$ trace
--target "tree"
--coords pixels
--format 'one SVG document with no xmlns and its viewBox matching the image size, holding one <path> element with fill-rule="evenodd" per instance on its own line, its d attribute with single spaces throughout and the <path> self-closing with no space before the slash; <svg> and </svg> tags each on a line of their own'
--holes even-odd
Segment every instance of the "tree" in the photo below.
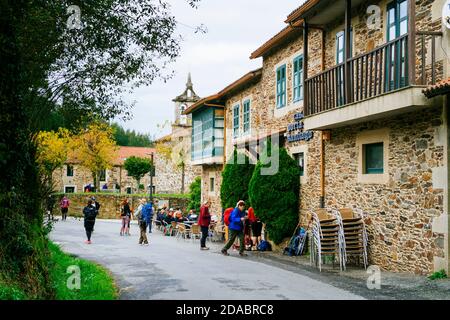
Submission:
<svg viewBox="0 0 450 320">
<path fill-rule="evenodd" d="M 253 172 L 255 168 L 255 164 L 250 164 L 250 160 L 248 156 L 244 154 L 238 154 L 236 148 L 233 153 L 233 158 L 226 164 L 222 174 L 222 182 L 220 192 L 222 208 L 235 207 L 239 200 L 243 200 L 247 203 L 249 202 L 248 193 L 249 183 L 252 177 Z M 239 163 L 238 164 L 238 159 L 243 159 L 239 161 L 244 163 Z"/>
<path fill-rule="evenodd" d="M 142 177 L 143 177 L 151 171 L 153 166 L 150 159 L 132 156 L 132 157 L 126 159 L 124 165 L 129 175 L 136 179 L 137 186 L 137 190 L 141 189 L 140 188 L 140 181 Z"/>
<path fill-rule="evenodd" d="M 261 175 L 261 169 L 270 167 L 270 164 L 265 164 L 267 159 L 267 155 L 271 153 L 271 149 L 259 159 L 249 185 L 249 197 L 256 214 L 266 226 L 268 232 L 269 238 L 277 244 L 281 242 L 286 237 L 291 236 L 298 223 L 299 215 L 299 204 L 300 170 L 294 159 L 292 159 L 284 148 L 279 148 L 279 168 L 277 173 L 273 175 Z"/>
<path fill-rule="evenodd" d="M 107 124 L 101 123 L 93 123 L 85 130 L 75 137 L 73 144 L 72 157 L 81 164 L 80 165 L 90 170 L 93 178 L 96 190 L 99 190 L 99 179 L 101 171 L 111 168 L 117 153 L 117 147 L 112 136 L 112 129 Z"/>
<path fill-rule="evenodd" d="M 110 126 L 112 126 L 114 134 L 114 138 L 118 145 L 121 146 L 147 147 L 152 147 L 153 144 L 150 138 L 150 134 L 145 134 L 137 133 L 133 130 L 125 130 L 123 127 L 116 123 L 114 123 Z"/>
<path fill-rule="evenodd" d="M 37 146 L 37 151 L 36 160 L 38 164 L 39 170 L 43 185 L 46 189 L 46 194 L 50 194 L 53 190 L 53 184 L 52 177 L 55 170 L 63 166 L 67 159 L 69 150 L 70 136 L 68 130 L 61 128 L 57 132 L 51 131 L 50 132 L 44 131 L 39 132 L 35 138 L 35 142 Z"/>
<path fill-rule="evenodd" d="M 197 212 L 199 211 L 201 204 L 201 177 L 196 177 L 192 183 L 191 183 L 189 188 L 190 190 L 190 201 L 187 208 L 189 210 L 193 209 Z"/>
</svg>

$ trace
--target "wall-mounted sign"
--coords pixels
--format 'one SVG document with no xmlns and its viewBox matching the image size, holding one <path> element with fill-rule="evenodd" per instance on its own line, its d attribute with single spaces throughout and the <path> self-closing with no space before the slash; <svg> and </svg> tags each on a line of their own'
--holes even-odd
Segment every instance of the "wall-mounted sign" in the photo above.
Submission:
<svg viewBox="0 0 450 320">
<path fill-rule="evenodd" d="M 295 122 L 288 125 L 287 130 L 287 141 L 289 142 L 304 141 L 308 141 L 312 139 L 314 135 L 314 131 L 303 131 L 304 127 L 304 125 L 302 121 L 304 117 L 303 113 L 295 113 L 294 118 Z"/>
<path fill-rule="evenodd" d="M 447 0 L 444 5 L 443 10 L 442 16 L 443 22 L 443 23 L 447 29 L 450 29 L 450 0 Z"/>
</svg>

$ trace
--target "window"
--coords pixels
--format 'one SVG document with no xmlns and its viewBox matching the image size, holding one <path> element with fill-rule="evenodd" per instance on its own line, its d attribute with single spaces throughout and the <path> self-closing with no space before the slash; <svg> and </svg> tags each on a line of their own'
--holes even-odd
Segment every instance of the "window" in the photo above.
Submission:
<svg viewBox="0 0 450 320">
<path fill-rule="evenodd" d="M 341 31 L 336 34 L 336 64 L 340 64 L 344 63 L 346 59 L 345 54 L 345 32 Z M 337 75 L 338 88 L 337 95 L 338 101 L 338 105 L 342 105 L 345 104 L 344 81 L 344 68 L 340 68 Z M 352 28 L 350 31 L 350 58 L 352 55 Z"/>
<path fill-rule="evenodd" d="M 240 127 L 239 120 L 239 110 L 240 106 L 238 105 L 237 105 L 233 107 L 233 137 L 235 138 L 239 136 L 239 125 Z"/>
<path fill-rule="evenodd" d="M 102 181 L 106 181 L 106 170 L 104 169 L 102 170 L 100 170 L 99 173 L 99 180 Z"/>
<path fill-rule="evenodd" d="M 300 56 L 296 58 L 295 58 L 293 62 L 293 97 L 294 103 L 298 101 L 303 100 L 303 58 L 304 57 Z"/>
<path fill-rule="evenodd" d="M 244 134 L 248 134 L 250 131 L 250 100 L 246 100 L 243 104 L 243 132 Z"/>
<path fill-rule="evenodd" d="M 384 160 L 383 147 L 383 142 L 377 143 L 367 144 L 363 145 L 364 160 L 364 174 L 384 174 L 383 158 Z"/>
<path fill-rule="evenodd" d="M 215 178 L 211 177 L 210 178 L 210 192 L 214 192 L 215 190 L 214 186 L 215 182 Z"/>
<path fill-rule="evenodd" d="M 195 161 L 223 155 L 224 145 L 224 110 L 220 108 L 206 108 L 192 114 L 193 124 L 192 130 L 191 151 L 191 159 Z"/>
<path fill-rule="evenodd" d="M 404 39 L 403 41 L 397 42 L 393 45 L 387 47 L 386 72 L 386 89 L 388 91 L 400 88 L 406 85 L 407 81 L 406 40 Z M 392 41 L 408 33 L 408 11 L 407 0 L 396 0 L 387 5 L 387 42 Z"/>
<path fill-rule="evenodd" d="M 65 186 L 64 188 L 64 192 L 67 193 L 74 193 L 75 191 L 75 187 L 71 186 Z"/>
<path fill-rule="evenodd" d="M 69 165 L 67 165 L 67 177 L 73 177 L 74 173 L 74 169 L 73 166 Z"/>
<path fill-rule="evenodd" d="M 127 187 L 126 189 L 126 193 L 128 194 L 132 194 L 132 188 L 131 187 Z"/>
<path fill-rule="evenodd" d="M 277 101 L 277 108 L 285 107 L 286 103 L 286 65 L 282 65 L 284 66 L 279 67 L 276 72 L 277 88 L 277 95 L 276 93 Z"/>
<path fill-rule="evenodd" d="M 301 153 L 294 154 L 294 158 L 296 161 L 300 169 L 300 176 L 304 176 L 305 165 L 304 152 L 299 152 Z"/>
</svg>

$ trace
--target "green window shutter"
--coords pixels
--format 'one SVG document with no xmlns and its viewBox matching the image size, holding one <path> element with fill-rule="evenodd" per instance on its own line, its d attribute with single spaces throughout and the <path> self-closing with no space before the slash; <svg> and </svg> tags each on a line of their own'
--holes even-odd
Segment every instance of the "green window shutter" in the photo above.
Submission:
<svg viewBox="0 0 450 320">
<path fill-rule="evenodd" d="M 304 57 L 300 56 L 294 59 L 293 64 L 293 97 L 294 103 L 298 101 L 303 100 L 303 58 Z"/>
<path fill-rule="evenodd" d="M 250 129 L 250 100 L 246 100 L 243 105 L 243 133 L 245 134 L 249 133 Z"/>
<path fill-rule="evenodd" d="M 277 104 L 276 104 L 278 108 L 284 107 L 286 104 L 286 65 L 283 65 L 278 68 L 276 73 L 277 77 Z"/>
<path fill-rule="evenodd" d="M 239 133 L 239 105 L 235 105 L 233 109 L 233 136 L 234 138 L 238 137 Z"/>
<path fill-rule="evenodd" d="M 363 146 L 364 158 L 365 166 L 365 174 L 380 174 L 384 173 L 384 152 L 383 143 L 376 143 L 372 144 L 367 144 Z"/>
</svg>

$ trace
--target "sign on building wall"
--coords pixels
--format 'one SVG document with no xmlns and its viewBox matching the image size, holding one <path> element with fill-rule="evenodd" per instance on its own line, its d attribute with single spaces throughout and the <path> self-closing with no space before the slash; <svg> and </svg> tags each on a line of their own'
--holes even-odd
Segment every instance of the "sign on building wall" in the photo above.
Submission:
<svg viewBox="0 0 450 320">
<path fill-rule="evenodd" d="M 303 113 L 296 113 L 294 116 L 294 120 L 295 122 L 288 125 L 287 130 L 287 141 L 289 142 L 304 141 L 310 141 L 313 137 L 315 132 L 311 131 L 303 131 L 304 127 L 303 121 L 304 117 Z"/>
</svg>

